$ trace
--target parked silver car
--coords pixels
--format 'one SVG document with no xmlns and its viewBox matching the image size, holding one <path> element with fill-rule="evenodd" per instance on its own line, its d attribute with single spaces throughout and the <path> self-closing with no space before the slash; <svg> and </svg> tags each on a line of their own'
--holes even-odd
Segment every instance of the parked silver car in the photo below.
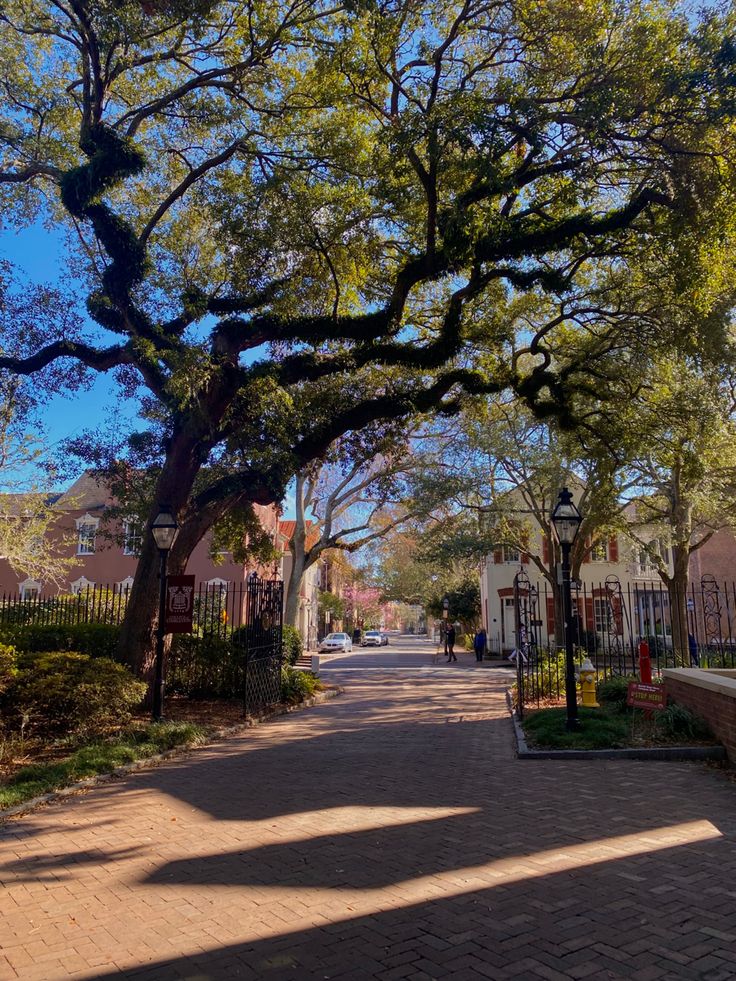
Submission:
<svg viewBox="0 0 736 981">
<path fill-rule="evenodd" d="M 361 646 L 381 646 L 382 643 L 380 630 L 369 630 L 364 633 L 362 640 Z"/>
<path fill-rule="evenodd" d="M 335 651 L 352 652 L 352 641 L 348 633 L 336 632 L 328 634 L 318 645 L 318 652 L 324 652 Z"/>
</svg>

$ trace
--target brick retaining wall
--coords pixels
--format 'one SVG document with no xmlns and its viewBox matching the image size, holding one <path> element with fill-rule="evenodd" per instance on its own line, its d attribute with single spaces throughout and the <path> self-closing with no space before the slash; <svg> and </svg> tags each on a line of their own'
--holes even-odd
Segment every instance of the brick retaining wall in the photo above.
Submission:
<svg viewBox="0 0 736 981">
<path fill-rule="evenodd" d="M 736 764 L 736 698 L 668 677 L 665 677 L 666 694 L 675 702 L 689 709 L 706 720 L 714 735 L 724 746 L 731 764 Z"/>
</svg>

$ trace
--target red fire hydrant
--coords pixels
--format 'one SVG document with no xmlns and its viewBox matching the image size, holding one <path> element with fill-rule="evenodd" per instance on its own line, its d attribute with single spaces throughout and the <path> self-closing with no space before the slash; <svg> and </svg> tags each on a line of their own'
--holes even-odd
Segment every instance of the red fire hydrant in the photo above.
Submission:
<svg viewBox="0 0 736 981">
<path fill-rule="evenodd" d="M 642 684 L 652 684 L 652 673 L 649 646 L 646 641 L 640 641 L 638 646 L 639 662 L 639 669 L 640 679 Z"/>
</svg>

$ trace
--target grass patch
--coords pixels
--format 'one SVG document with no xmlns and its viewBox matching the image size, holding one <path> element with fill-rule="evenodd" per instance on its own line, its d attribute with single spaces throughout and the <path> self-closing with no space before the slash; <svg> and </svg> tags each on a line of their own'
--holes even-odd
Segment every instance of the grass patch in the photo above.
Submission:
<svg viewBox="0 0 736 981">
<path fill-rule="evenodd" d="M 151 757 L 179 746 L 199 745 L 205 742 L 209 734 L 209 728 L 190 723 L 162 722 L 129 729 L 113 739 L 90 742 L 76 751 L 66 759 L 45 764 L 39 763 L 23 767 L 0 787 L 0 810 L 15 806 L 40 795 L 52 792 L 82 779 L 100 774 L 109 773 L 124 764 Z"/>
<path fill-rule="evenodd" d="M 644 713 L 638 710 L 621 710 L 619 706 L 602 704 L 600 709 L 578 707 L 580 729 L 571 733 L 565 729 L 566 711 L 564 707 L 542 709 L 529 713 L 522 724 L 528 745 L 535 749 L 612 749 L 683 745 L 707 745 L 715 742 L 703 721 L 675 704 L 663 712 L 654 713 L 651 720 L 645 718 Z"/>
<path fill-rule="evenodd" d="M 580 729 L 574 732 L 568 732 L 565 728 L 566 708 L 541 709 L 530 714 L 524 719 L 523 726 L 528 744 L 534 748 L 567 749 L 595 749 L 622 748 L 631 745 L 631 723 L 629 718 L 624 714 L 610 715 L 603 710 L 579 707 L 578 714 Z"/>
</svg>

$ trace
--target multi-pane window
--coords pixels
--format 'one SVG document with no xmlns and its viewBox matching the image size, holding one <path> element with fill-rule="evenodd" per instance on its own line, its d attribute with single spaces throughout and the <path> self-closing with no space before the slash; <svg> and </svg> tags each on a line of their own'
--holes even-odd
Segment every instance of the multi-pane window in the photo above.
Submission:
<svg viewBox="0 0 736 981">
<path fill-rule="evenodd" d="M 78 541 L 77 554 L 82 555 L 90 555 L 95 553 L 95 543 L 97 527 L 97 522 L 81 522 L 78 526 Z"/>
<path fill-rule="evenodd" d="M 659 539 L 653 539 L 649 544 L 649 549 L 640 548 L 638 554 L 639 571 L 646 573 L 652 573 L 656 571 L 657 566 L 652 554 L 659 555 L 665 564 L 669 564 L 670 558 L 670 550 L 669 546 Z"/>
<path fill-rule="evenodd" d="M 605 633 L 609 632 L 611 628 L 610 617 L 610 609 L 607 599 L 601 598 L 594 598 L 594 605 L 595 627 L 596 632 L 601 633 Z"/>
<path fill-rule="evenodd" d="M 124 530 L 123 551 L 125 555 L 132 556 L 139 556 L 140 554 L 142 541 L 141 526 L 139 522 L 132 520 L 128 520 L 124 522 Z"/>
<path fill-rule="evenodd" d="M 520 554 L 518 549 L 511 546 L 503 545 L 503 562 L 518 564 L 520 560 Z"/>
<path fill-rule="evenodd" d="M 41 583 L 37 581 L 29 579 L 18 585 L 21 599 L 32 599 L 40 596 L 41 590 Z"/>
<path fill-rule="evenodd" d="M 597 562 L 607 562 L 609 559 L 609 554 L 608 543 L 605 541 L 598 541 L 592 546 L 590 556 L 591 560 Z"/>
</svg>

